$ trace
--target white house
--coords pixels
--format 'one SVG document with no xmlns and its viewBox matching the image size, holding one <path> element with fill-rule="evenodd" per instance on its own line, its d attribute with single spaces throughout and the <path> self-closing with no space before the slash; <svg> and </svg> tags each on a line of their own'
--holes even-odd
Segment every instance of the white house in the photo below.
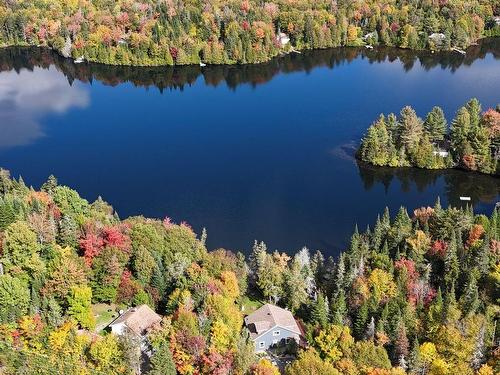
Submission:
<svg viewBox="0 0 500 375">
<path fill-rule="evenodd" d="M 278 344 L 287 343 L 291 340 L 295 340 L 299 344 L 304 344 L 304 333 L 290 311 L 271 304 L 266 304 L 251 314 L 245 317 L 245 325 L 250 333 L 250 338 L 255 342 L 255 352 L 265 352 L 270 346 Z"/>
<path fill-rule="evenodd" d="M 277 36 L 277 40 L 280 44 L 282 48 L 283 47 L 287 45 L 290 41 L 290 38 L 284 33 L 283 32 L 279 32 Z"/>
<path fill-rule="evenodd" d="M 131 308 L 122 314 L 109 324 L 112 333 L 118 335 L 123 335 L 127 333 L 131 333 L 137 336 L 144 345 L 146 335 L 150 328 L 159 323 L 163 319 L 155 311 L 145 304 L 140 306 Z"/>
<path fill-rule="evenodd" d="M 438 151 L 433 151 L 433 155 L 438 156 L 445 158 L 448 157 L 449 154 L 448 151 L 442 150 L 436 150 Z"/>
</svg>

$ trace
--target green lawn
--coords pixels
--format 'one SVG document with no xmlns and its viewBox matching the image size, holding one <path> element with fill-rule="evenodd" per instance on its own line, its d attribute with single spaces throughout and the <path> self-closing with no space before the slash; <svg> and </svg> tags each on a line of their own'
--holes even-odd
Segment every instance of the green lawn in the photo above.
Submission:
<svg viewBox="0 0 500 375">
<path fill-rule="evenodd" d="M 253 297 L 245 296 L 244 296 L 241 301 L 241 305 L 243 308 L 242 312 L 246 315 L 250 314 L 259 308 L 263 305 L 263 302 Z"/>
<path fill-rule="evenodd" d="M 92 310 L 96 321 L 96 332 L 100 332 L 112 321 L 119 315 L 116 311 L 116 305 L 110 304 L 99 303 L 92 306 Z"/>
</svg>

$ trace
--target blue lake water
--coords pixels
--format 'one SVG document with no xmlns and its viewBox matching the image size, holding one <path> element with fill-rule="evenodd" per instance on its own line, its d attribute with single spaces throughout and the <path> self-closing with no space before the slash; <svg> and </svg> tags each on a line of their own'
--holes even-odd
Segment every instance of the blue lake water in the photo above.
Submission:
<svg viewBox="0 0 500 375">
<path fill-rule="evenodd" d="M 387 205 L 394 213 L 401 204 L 410 208 L 433 204 L 439 195 L 443 203 L 460 204 L 459 196 L 470 196 L 477 212 L 490 213 L 500 194 L 500 178 L 459 171 L 427 171 L 412 169 L 381 169 L 357 164 L 352 156 L 360 138 L 379 113 L 398 112 L 405 105 L 412 105 L 422 117 L 435 105 L 440 105 L 450 121 L 458 108 L 471 97 L 478 97 L 485 109 L 500 103 L 500 40 L 491 39 L 469 49 L 466 56 L 455 53 L 429 54 L 390 49 L 333 49 L 286 56 L 263 65 L 220 67 L 136 68 L 81 64 L 76 65 L 45 50 L 35 49 L 8 49 L 0 51 L 0 165 L 37 188 L 51 173 L 91 201 L 100 195 L 114 206 L 121 217 L 140 214 L 189 222 L 197 232 L 206 226 L 209 248 L 221 247 L 248 252 L 255 239 L 265 241 L 269 248 L 292 252 L 305 245 L 334 256 L 344 248 L 355 224 L 365 228 Z"/>
</svg>

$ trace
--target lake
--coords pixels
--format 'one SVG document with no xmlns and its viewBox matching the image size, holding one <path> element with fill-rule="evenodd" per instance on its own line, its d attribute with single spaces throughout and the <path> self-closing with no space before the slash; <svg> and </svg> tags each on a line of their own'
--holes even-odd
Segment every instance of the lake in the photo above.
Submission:
<svg viewBox="0 0 500 375">
<path fill-rule="evenodd" d="M 50 173 L 91 201 L 100 195 L 114 206 L 122 218 L 137 214 L 189 222 L 198 233 L 206 226 L 209 248 L 223 247 L 248 253 L 255 239 L 266 242 L 269 248 L 293 252 L 305 246 L 334 256 L 344 249 L 356 223 L 362 228 L 372 224 L 387 205 L 394 214 L 401 204 L 411 209 L 433 204 L 439 195 L 443 204 L 460 205 L 459 196 L 470 196 L 476 211 L 489 214 L 500 197 L 500 178 L 453 170 L 443 171 L 379 168 L 358 164 L 352 155 L 369 124 L 381 113 L 398 112 L 405 105 L 412 105 L 422 117 L 435 105 L 441 105 L 449 121 L 460 106 L 472 97 L 478 97 L 485 109 L 500 102 L 500 39 L 488 39 L 468 49 L 467 54 L 416 52 L 386 48 L 373 49 L 353 48 L 322 50 L 284 56 L 262 65 L 240 66 L 136 68 L 73 63 L 43 49 L 13 48 L 0 50 L 0 165 L 37 188 Z"/>
</svg>

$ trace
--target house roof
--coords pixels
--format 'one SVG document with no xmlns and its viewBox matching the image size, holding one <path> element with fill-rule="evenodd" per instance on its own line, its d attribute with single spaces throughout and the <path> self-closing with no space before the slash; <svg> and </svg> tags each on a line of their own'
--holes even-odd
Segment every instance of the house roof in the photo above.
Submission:
<svg viewBox="0 0 500 375">
<path fill-rule="evenodd" d="M 138 335 L 142 335 L 150 328 L 155 324 L 160 322 L 162 318 L 156 313 L 147 305 L 143 303 L 143 305 L 129 309 L 110 324 L 111 326 L 123 323 L 133 332 Z"/>
<path fill-rule="evenodd" d="M 253 339 L 268 331 L 277 325 L 300 335 L 303 335 L 295 319 L 290 311 L 271 304 L 266 304 L 251 314 L 245 317 L 245 324 L 250 332 L 250 337 Z"/>
</svg>

